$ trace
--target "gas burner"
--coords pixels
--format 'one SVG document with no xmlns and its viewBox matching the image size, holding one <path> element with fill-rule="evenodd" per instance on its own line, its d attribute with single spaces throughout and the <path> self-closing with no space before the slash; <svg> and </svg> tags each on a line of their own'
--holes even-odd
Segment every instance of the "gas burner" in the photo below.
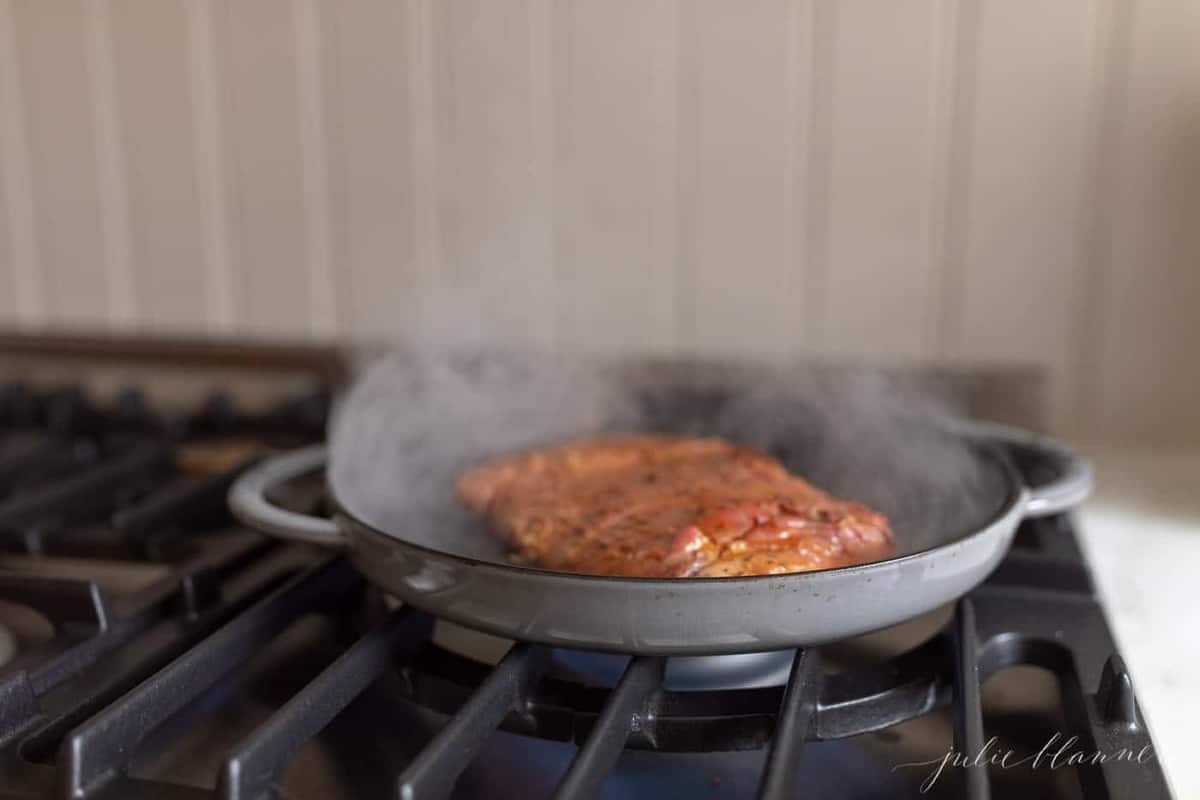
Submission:
<svg viewBox="0 0 1200 800">
<path fill-rule="evenodd" d="M 308 443 L 319 437 L 318 398 L 292 398 L 269 410 L 246 415 L 236 394 L 163 416 L 130 389 L 112 410 L 77 392 L 33 386 L 0 391 L 0 603 L 15 604 L 40 627 L 32 633 L 0 612 L 0 640 L 15 630 L 22 652 L 0 669 L 0 798 L 79 797 L 225 798 L 566 797 L 693 796 L 718 798 L 816 796 L 911 798 L 1169 798 L 1158 764 L 1107 763 L 1055 770 L 951 770 L 927 793 L 920 790 L 930 768 L 896 768 L 982 748 L 992 736 L 1022 754 L 1035 751 L 1057 730 L 1079 735 L 1084 751 L 1150 746 L 1127 671 L 1115 649 L 1067 516 L 1030 521 L 1019 532 L 1014 550 L 986 584 L 955 606 L 871 636 L 738 662 L 595 656 L 494 639 L 391 604 L 344 559 L 306 547 L 280 544 L 233 524 L 223 502 L 229 484 L 264 448 Z M 315 480 L 294 502 L 320 509 L 321 483 Z"/>
<path fill-rule="evenodd" d="M 783 651 L 732 655 L 672 658 L 667 660 L 664 676 L 664 688 L 677 691 L 729 689 L 785 685 L 796 651 Z M 570 677 L 583 683 L 610 687 L 616 684 L 627 667 L 629 656 L 616 654 L 552 648 L 550 652 L 552 672 Z M 479 663 L 496 664 L 516 642 L 470 629 L 439 619 L 435 624 L 432 642 L 448 651 Z M 389 599 L 389 607 L 398 608 L 399 604 Z"/>
</svg>

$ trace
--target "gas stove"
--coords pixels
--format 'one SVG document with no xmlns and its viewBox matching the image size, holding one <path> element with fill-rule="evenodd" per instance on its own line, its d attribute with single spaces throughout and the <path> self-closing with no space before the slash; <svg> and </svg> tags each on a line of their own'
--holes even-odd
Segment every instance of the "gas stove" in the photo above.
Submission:
<svg viewBox="0 0 1200 800">
<path fill-rule="evenodd" d="M 891 629 L 822 647 L 719 664 L 570 652 L 493 639 L 400 606 L 368 583 L 337 553 L 277 542 L 235 524 L 224 505 L 228 486 L 267 452 L 320 441 L 329 404 L 330 370 L 310 370 L 305 380 L 247 394 L 226 388 L 180 402 L 129 379 L 137 372 L 121 369 L 102 394 L 25 366 L 0 379 L 0 798 L 531 797 L 1167 798 L 1168 791 L 1067 515 L 1026 522 L 1009 557 L 982 587 L 958 603 Z M 311 513 L 324 507 L 323 481 L 313 476 L 279 488 L 276 502 Z M 291 369 L 303 361 L 290 355 L 277 362 Z"/>
</svg>

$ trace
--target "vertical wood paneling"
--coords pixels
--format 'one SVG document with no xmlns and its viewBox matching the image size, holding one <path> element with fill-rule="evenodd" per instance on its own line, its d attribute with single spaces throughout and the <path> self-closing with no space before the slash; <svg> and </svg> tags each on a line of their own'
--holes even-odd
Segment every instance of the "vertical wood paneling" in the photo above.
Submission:
<svg viewBox="0 0 1200 800">
<path fill-rule="evenodd" d="M 806 349 L 817 351 L 823 346 L 825 334 L 824 300 L 827 294 L 829 223 L 832 166 L 833 126 L 832 99 L 835 4 L 824 0 L 811 0 L 809 16 L 811 23 L 809 36 L 806 42 L 809 52 L 810 96 L 804 140 L 804 189 L 797 195 L 803 198 L 803 272 L 801 314 L 802 339 Z"/>
<path fill-rule="evenodd" d="M 413 220 L 414 188 L 411 153 L 414 118 L 408 93 L 411 23 L 403 5 L 387 0 L 359 0 L 336 6 L 323 6 L 326 30 L 334 37 L 327 65 L 328 113 L 338 122 L 330 127 L 330 175 L 341 179 L 332 181 L 331 219 L 336 283 L 339 290 L 343 329 L 357 336 L 394 338 L 418 333 L 421 282 L 416 263 Z"/>
<path fill-rule="evenodd" d="M 575 0 L 564 5 L 556 36 L 555 67 L 561 77 L 556 89 L 556 124 L 560 131 L 555 154 L 555 200 L 560 237 L 558 245 L 559 329 L 563 344 L 603 349 L 664 349 L 675 345 L 675 263 L 663 259 L 671 253 L 676 230 L 675 97 L 676 65 L 665 54 L 674 53 L 680 9 L 674 0 L 594 2 Z"/>
<path fill-rule="evenodd" d="M 153 329 L 203 329 L 206 320 L 205 289 L 206 284 L 205 239 L 194 164 L 194 120 L 190 98 L 186 18 L 183 6 L 151 0 L 114 0 L 112 7 L 113 56 L 123 144 L 129 207 L 130 251 L 140 321 Z"/>
<path fill-rule="evenodd" d="M 435 10 L 438 0 L 408 0 L 407 9 L 409 91 L 412 126 L 410 156 L 412 160 L 413 188 L 412 216 L 415 266 L 424 287 L 419 299 L 417 332 L 423 337 L 428 337 L 445 325 L 444 315 L 438 313 L 439 300 L 433 292 L 438 282 L 442 257 L 442 235 L 440 215 L 440 199 L 438 121 L 438 100 L 436 91 L 434 42 L 435 36 Z"/>
<path fill-rule="evenodd" d="M 205 325 L 211 331 L 228 332 L 234 327 L 236 310 L 231 211 L 232 200 L 228 187 L 229 160 L 223 118 L 224 98 L 221 94 L 215 42 L 214 8 L 209 0 L 183 0 L 186 20 L 189 92 L 193 120 L 194 164 L 198 210 L 197 221 L 202 233 L 200 252 L 203 264 Z"/>
<path fill-rule="evenodd" d="M 823 343 L 830 351 L 877 355 L 920 355 L 928 351 L 928 332 L 937 313 L 931 237 L 934 194 L 942 190 L 929 141 L 936 135 L 938 101 L 935 96 L 943 17 L 939 4 L 916 0 L 881 4 L 870 0 L 836 0 L 824 12 L 833 14 L 830 187 L 825 293 L 821 307 Z"/>
<path fill-rule="evenodd" d="M 531 166 L 536 162 L 534 122 L 535 79 L 530 70 L 531 12 L 539 4 L 526 0 L 501 4 L 483 0 L 451 0 L 436 4 L 435 36 L 438 70 L 439 155 L 444 241 L 441 287 L 446 294 L 433 302 L 446 303 L 437 316 L 444 324 L 440 336 L 481 343 L 498 339 L 509 342 L 549 344 L 553 328 L 551 266 L 542 250 L 531 247 L 544 226 L 536 212 L 544 206 L 537 194 L 544 189 Z"/>
<path fill-rule="evenodd" d="M 963 262 L 960 231 L 967 224 L 965 202 L 970 176 L 968 161 L 970 150 L 965 141 L 971 133 L 975 84 L 975 54 L 978 23 L 978 0 L 942 0 L 938 4 L 940 17 L 935 35 L 937 50 L 936 54 L 929 156 L 931 161 L 930 220 L 931 312 L 926 320 L 927 351 L 939 358 L 954 352 L 961 335 L 958 310 L 961 304 Z"/>
<path fill-rule="evenodd" d="M 787 0 L 762 0 L 734 5 L 718 0 L 705 0 L 688 6 L 690 20 L 682 45 L 688 55 L 681 70 L 683 104 L 679 118 L 680 169 L 688 177 L 682 194 L 681 269 L 689 274 L 691 292 L 681 313 L 688 324 L 680 336 L 697 348 L 716 351 L 785 352 L 792 348 L 801 299 L 790 231 L 795 223 L 792 190 L 795 138 L 795 90 L 805 79 L 788 71 L 802 66 L 791 62 L 792 10 Z"/>
<path fill-rule="evenodd" d="M 1061 420 L 1070 413 L 1069 391 L 1078 312 L 1074 292 L 1079 283 L 1076 274 L 1086 231 L 1080 189 L 1087 177 L 1088 155 L 1094 131 L 1088 124 L 1088 105 L 1092 92 L 1096 1 L 1075 0 L 1047 5 L 1031 0 L 983 0 L 978 35 L 973 133 L 968 169 L 971 175 L 961 302 L 962 327 L 959 354 L 969 359 L 1037 361 L 1062 379 L 1055 381 L 1054 413 Z"/>
<path fill-rule="evenodd" d="M 1194 3 L 1176 3 L 1169 0 L 1143 0 L 1132 7 L 1128 42 L 1128 68 L 1121 94 L 1119 122 L 1113 144 L 1103 229 L 1106 233 L 1101 326 L 1098 349 L 1100 369 L 1094 384 L 1099 396 L 1096 428 L 1137 439 L 1172 439 L 1182 431 L 1200 431 L 1200 411 L 1195 401 L 1200 389 L 1200 361 L 1195 354 L 1200 325 L 1195 309 L 1200 293 L 1200 147 L 1200 6 Z"/>
<path fill-rule="evenodd" d="M 1094 80 L 1089 120 L 1095 131 L 1089 156 L 1089 171 L 1083 186 L 1085 240 L 1080 252 L 1077 299 L 1080 309 L 1075 340 L 1075 373 L 1071 388 L 1075 401 L 1071 428 L 1080 431 L 1093 431 L 1099 423 L 1103 402 L 1100 391 L 1104 369 L 1103 359 L 1104 313 L 1112 251 L 1112 220 L 1116 207 L 1117 172 L 1115 161 L 1126 108 L 1129 78 L 1133 4 L 1122 0 L 1109 0 L 1098 6 L 1093 65 Z"/>
<path fill-rule="evenodd" d="M 664 283 L 664 298 L 656 298 L 653 293 L 646 295 L 653 299 L 669 299 L 668 303 L 648 309 L 650 318 L 659 318 L 670 327 L 670 341 L 661 343 L 651 340 L 634 346 L 638 348 L 669 348 L 678 349 L 691 346 L 691 342 L 684 342 L 679 335 L 680 307 L 680 269 L 679 252 L 681 196 L 681 177 L 679 168 L 681 59 L 681 18 L 693 14 L 684 0 L 668 0 L 658 10 L 659 16 L 650 19 L 659 40 L 652 66 L 652 87 L 654 102 L 660 110 L 652 128 L 647 133 L 649 150 L 653 164 L 650 224 L 651 228 L 651 261 L 654 270 L 662 270 L 672 277 Z"/>
<path fill-rule="evenodd" d="M 105 246 L 101 223 L 92 90 L 88 69 L 85 9 L 82 2 L 19 2 L 14 5 L 15 40 L 25 108 L 38 263 L 44 283 L 48 322 L 72 326 L 104 327 L 108 320 L 108 280 L 104 262 Z"/>
<path fill-rule="evenodd" d="M 10 214 L 8 210 L 8 192 L 0 192 L 0 325 L 18 325 L 16 289 L 16 270 L 12 253 L 15 248 L 12 244 L 9 232 L 10 222 Z M 0 138 L 0 145 L 4 144 L 2 138 Z M 1 180 L 4 174 L 0 173 Z"/>
<path fill-rule="evenodd" d="M 4 128 L 12 127 L 10 123 L 4 123 L 0 130 L 0 160 L 0 324 L 7 325 L 17 324 L 17 311 L 19 303 L 16 290 L 17 278 L 16 253 L 19 246 L 15 244 L 10 233 L 14 214 L 10 209 L 15 193 L 8 186 L 9 181 L 5 170 L 11 170 L 11 166 L 7 163 L 7 132 Z M 4 9 L 0 5 L 0 50 L 4 45 Z M 5 102 L 5 89 L 0 85 L 0 105 Z M 3 80 L 2 73 L 5 65 L 0 64 L 0 80 Z M 6 109 L 0 112 L 0 120 L 2 120 Z"/>
<path fill-rule="evenodd" d="M 942 203 L 934 232 L 939 283 L 938 310 L 932 347 L 940 357 L 952 356 L 960 351 L 963 338 L 965 289 L 973 171 L 971 161 L 974 145 L 976 120 L 975 99 L 978 86 L 978 55 L 981 0 L 962 0 L 952 6 L 944 31 L 953 30 L 953 50 L 946 46 L 943 53 L 953 52 L 953 60 L 943 72 L 944 135 L 940 141 L 945 153 L 937 155 L 944 169 Z"/>
<path fill-rule="evenodd" d="M 309 333 L 321 339 L 336 334 L 338 317 L 334 287 L 329 201 L 329 170 L 327 162 L 325 93 L 323 63 L 327 58 L 317 0 L 295 0 L 294 8 L 297 63 L 296 78 L 303 200 L 306 260 L 308 271 L 309 299 Z"/>
<path fill-rule="evenodd" d="M 527 0 L 529 28 L 528 67 L 530 78 L 530 195 L 528 200 L 533 222 L 524 229 L 529 238 L 525 245 L 528 259 L 543 286 L 536 299 L 543 305 L 537 312 L 541 322 L 538 331 L 545 339 L 538 344 L 558 345 L 556 309 L 559 301 L 558 288 L 555 280 L 557 259 L 555 230 L 557 217 L 554 196 L 555 118 L 554 71 L 556 0 Z"/>
<path fill-rule="evenodd" d="M 25 108 L 21 74 L 16 48 L 17 35 L 13 11 L 13 0 L 0 0 L 0 294 L 0 315 L 20 325 L 32 325 L 42 321 L 44 313 L 43 290 L 37 249 Z"/>
<path fill-rule="evenodd" d="M 812 231 L 809 187 L 815 173 L 811 157 L 813 153 L 813 120 L 817 108 L 816 55 L 817 30 L 813 0 L 789 0 L 788 9 L 785 73 L 786 130 L 787 156 L 785 170 L 788 176 L 784 201 L 787 219 L 788 239 L 786 253 L 790 264 L 791 296 L 793 302 L 789 304 L 790 344 L 782 350 L 793 351 L 806 346 L 811 324 L 805 311 L 810 300 L 809 291 L 812 285 L 813 265 L 808 258 Z M 822 204 L 828 193 L 822 191 Z"/>
<path fill-rule="evenodd" d="M 106 280 L 109 324 L 119 328 L 129 328 L 136 320 L 136 302 L 130 241 L 129 200 L 127 193 L 125 155 L 117 97 L 111 17 L 111 3 L 107 0 L 93 0 L 85 4 L 86 49 L 95 134 L 95 153 L 99 199 L 100 230 L 104 247 L 102 255 Z"/>
<path fill-rule="evenodd" d="M 215 9 L 220 15 L 214 43 L 221 63 L 222 88 L 228 105 L 223 116 L 232 153 L 230 187 L 234 197 L 235 269 L 239 326 L 247 331 L 291 335 L 307 335 L 311 308 L 302 157 L 298 124 L 299 117 L 293 7 L 290 0 L 262 0 L 250 3 L 228 0 Z"/>
</svg>

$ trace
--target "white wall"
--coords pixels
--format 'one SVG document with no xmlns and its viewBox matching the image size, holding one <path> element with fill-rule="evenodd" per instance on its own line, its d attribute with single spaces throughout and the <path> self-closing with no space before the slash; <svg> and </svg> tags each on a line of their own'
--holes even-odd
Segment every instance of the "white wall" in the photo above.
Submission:
<svg viewBox="0 0 1200 800">
<path fill-rule="evenodd" d="M 1197 300 L 1200 290 L 1200 3 L 1180 0 L 305 0 L 0 0 L 0 324 L 311 335 L 431 335 L 612 347 L 1039 362 L 1052 369 L 1056 418 L 1063 429 L 1143 439 L 1200 438 Z"/>
</svg>

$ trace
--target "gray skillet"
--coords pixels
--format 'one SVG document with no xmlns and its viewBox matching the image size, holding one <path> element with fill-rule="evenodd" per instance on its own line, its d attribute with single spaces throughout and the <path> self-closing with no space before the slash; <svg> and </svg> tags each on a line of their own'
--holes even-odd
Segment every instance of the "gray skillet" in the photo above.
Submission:
<svg viewBox="0 0 1200 800">
<path fill-rule="evenodd" d="M 369 579 L 409 604 L 462 625 L 501 636 L 573 648 L 638 654 L 709 655 L 767 651 L 819 644 L 892 625 L 947 603 L 978 585 L 1003 558 L 1022 519 L 1060 513 L 1084 500 L 1093 477 L 1088 463 L 1055 440 L 987 423 L 914 417 L 914 401 L 895 387 L 778 369 L 667 363 L 620 365 L 599 383 L 595 366 L 565 374 L 562 365 L 519 365 L 499 380 L 473 377 L 479 362 L 451 367 L 394 362 L 375 369 L 343 402 L 331 434 L 333 455 L 322 445 L 273 457 L 244 474 L 230 492 L 231 509 L 244 523 L 281 537 L 340 548 Z M 679 579 L 625 578 L 557 572 L 511 563 L 501 544 L 453 500 L 452 476 L 469 462 L 525 445 L 616 428 L 721 435 L 763 446 L 819 485 L 870 503 L 889 515 L 897 538 L 897 556 L 871 564 L 803 573 L 739 578 Z M 266 498 L 271 486 L 326 468 L 334 510 L 331 520 L 278 508 Z M 448 399 L 469 391 L 481 394 L 463 403 Z M 550 372 L 563 380 L 551 387 L 541 380 Z M 600 394 L 606 400 L 580 411 Z"/>
</svg>

